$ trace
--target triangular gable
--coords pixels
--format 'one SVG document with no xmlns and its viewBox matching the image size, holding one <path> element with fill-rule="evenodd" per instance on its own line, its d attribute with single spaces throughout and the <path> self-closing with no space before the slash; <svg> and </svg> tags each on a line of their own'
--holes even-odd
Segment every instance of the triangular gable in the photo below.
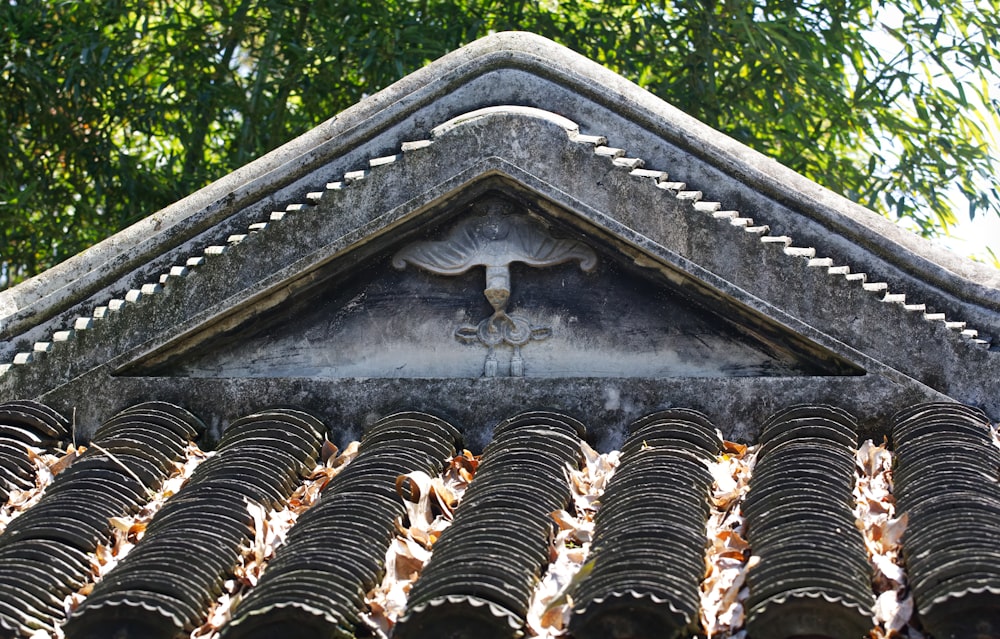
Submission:
<svg viewBox="0 0 1000 639">
<path fill-rule="evenodd" d="M 310 287 L 262 312 L 253 304 L 242 320 L 202 324 L 187 338 L 148 349 L 117 374 L 218 378 L 248 377 L 265 378 L 426 378 L 529 377 L 538 378 L 729 377 L 863 374 L 862 368 L 720 296 L 695 292 L 699 285 L 678 273 L 671 279 L 578 231 L 561 226 L 524 198 L 524 192 L 486 178 L 497 186 L 469 206 L 445 207 L 456 212 L 423 240 L 400 239 L 404 233 L 392 233 L 389 247 L 340 276 L 322 277 Z"/>
<path fill-rule="evenodd" d="M 828 353 L 868 374 L 857 378 L 804 377 L 795 384 L 761 378 L 693 382 L 683 375 L 640 375 L 625 385 L 590 380 L 569 391 L 557 380 L 490 380 L 495 401 L 563 401 L 620 412 L 622 392 L 710 409 L 733 393 L 759 397 L 761 404 L 848 396 L 877 418 L 876 404 L 943 395 L 1000 412 L 988 380 L 997 379 L 997 356 L 984 338 L 998 327 L 994 290 L 984 271 L 961 265 L 983 282 L 974 284 L 902 246 L 919 244 L 877 218 L 686 118 L 632 85 L 550 43 L 522 34 L 505 34 L 449 56 L 274 153 L 31 282 L 3 294 L 4 305 L 23 307 L 4 320 L 8 365 L 0 380 L 2 396 L 44 396 L 73 406 L 82 393 L 105 392 L 109 402 L 138 402 L 158 360 L 213 348 L 212 340 L 363 266 L 434 229 L 441 231 L 475 200 L 495 191 L 518 198 L 535 216 L 626 259 L 721 315 L 731 311 L 769 343 L 798 344 L 793 350 Z M 426 395 L 435 384 L 457 395 L 445 409 L 460 412 L 463 392 L 485 392 L 480 379 L 402 385 L 402 381 L 306 378 L 263 387 L 259 379 L 228 378 L 203 385 L 205 403 L 222 391 L 235 400 L 278 402 L 296 383 L 303 394 L 410 398 Z M 198 394 L 176 377 L 157 380 L 158 387 L 187 397 Z M 747 429 L 755 416 L 743 408 L 731 430 Z M 358 414 L 386 405 L 369 398 L 352 408 Z M 539 100 L 560 113 L 527 105 Z M 387 98 L 413 97 L 407 106 Z M 466 109 L 484 101 L 493 107 Z"/>
</svg>

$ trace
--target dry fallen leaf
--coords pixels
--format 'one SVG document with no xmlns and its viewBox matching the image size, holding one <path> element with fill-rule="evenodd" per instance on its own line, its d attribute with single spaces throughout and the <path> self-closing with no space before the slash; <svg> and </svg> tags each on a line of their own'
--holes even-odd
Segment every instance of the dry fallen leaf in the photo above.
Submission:
<svg viewBox="0 0 1000 639">
<path fill-rule="evenodd" d="M 338 447 L 325 438 L 321 448 L 320 457 L 320 461 L 325 465 L 331 460 L 335 459 L 337 457 Z"/>
<path fill-rule="evenodd" d="M 726 440 L 723 440 L 723 452 L 731 454 L 741 457 L 744 456 L 749 446 Z"/>
<path fill-rule="evenodd" d="M 744 586 L 747 572 L 759 561 L 759 557 L 749 554 L 749 545 L 745 538 L 745 523 L 739 505 L 749 489 L 749 481 L 756 459 L 758 447 L 723 441 L 723 453 L 708 467 L 714 480 L 711 497 L 712 507 L 707 527 L 706 574 L 701 586 L 701 622 L 707 638 L 740 636 L 744 622 L 743 602 L 750 595 Z"/>
<path fill-rule="evenodd" d="M 907 637 L 914 639 L 923 636 L 908 623 L 913 614 L 912 598 L 903 595 L 907 589 L 907 582 L 900 555 L 900 542 L 907 524 L 907 513 L 895 517 L 895 501 L 892 495 L 892 452 L 888 450 L 886 441 L 879 445 L 867 440 L 860 445 L 856 455 L 857 483 L 854 493 L 857 524 L 862 533 L 873 570 L 873 585 L 876 596 L 876 604 L 873 610 L 876 624 L 870 635 L 876 639 L 889 639 L 893 637 Z"/>
<path fill-rule="evenodd" d="M 367 594 L 366 599 L 369 611 L 361 616 L 371 632 L 377 637 L 388 637 L 399 616 L 405 611 L 408 592 L 432 554 L 433 546 L 441 534 L 450 524 L 453 513 L 478 468 L 478 458 L 467 450 L 447 461 L 441 476 L 433 477 L 418 471 L 399 476 L 397 480 L 397 490 L 406 510 L 406 522 L 397 522 L 397 534 L 386 554 L 384 580 Z"/>
<path fill-rule="evenodd" d="M 593 519 L 599 507 L 599 499 L 618 465 L 620 454 L 618 450 L 602 455 L 584 442 L 581 446 L 585 465 L 580 469 L 567 468 L 572 490 L 573 512 L 562 510 L 550 513 L 559 529 L 550 548 L 551 562 L 536 588 L 528 610 L 527 621 L 528 636 L 536 636 L 548 639 L 563 636 L 572 610 L 572 601 L 568 595 L 576 583 L 587 575 L 590 569 L 586 563 L 593 531 Z"/>
<path fill-rule="evenodd" d="M 63 451 L 48 452 L 40 448 L 24 445 L 28 458 L 35 467 L 35 486 L 23 490 L 13 487 L 9 488 L 7 501 L 0 506 L 0 534 L 8 526 L 11 521 L 20 515 L 40 500 L 46 488 L 52 481 L 54 476 L 66 468 L 85 449 L 81 447 L 77 448 L 70 445 Z"/>
<path fill-rule="evenodd" d="M 239 562 L 232 578 L 225 581 L 222 594 L 210 606 L 206 622 L 192 631 L 189 639 L 217 639 L 220 630 L 230 619 L 233 611 L 247 590 L 258 582 L 270 561 L 284 542 L 289 531 L 300 516 L 321 498 L 322 489 L 356 457 L 359 446 L 358 442 L 351 442 L 340 455 L 322 459 L 295 490 L 284 505 L 269 511 L 256 503 L 248 503 L 247 508 L 252 517 L 254 528 L 254 538 L 243 547 Z"/>
<path fill-rule="evenodd" d="M 175 464 L 175 469 L 161 485 L 158 492 L 151 494 L 150 500 L 137 512 L 129 516 L 109 518 L 112 536 L 108 544 L 99 544 L 90 557 L 91 571 L 90 580 L 77 591 L 66 597 L 63 604 L 67 616 L 80 605 L 93 589 L 94 584 L 98 582 L 123 560 L 141 539 L 149 522 L 170 496 L 176 493 L 200 463 L 214 454 L 202 451 L 194 442 L 187 444 L 184 457 Z M 63 635 L 61 628 L 57 626 L 54 638 L 62 639 Z M 82 451 L 82 447 L 76 449 L 77 454 Z"/>
</svg>

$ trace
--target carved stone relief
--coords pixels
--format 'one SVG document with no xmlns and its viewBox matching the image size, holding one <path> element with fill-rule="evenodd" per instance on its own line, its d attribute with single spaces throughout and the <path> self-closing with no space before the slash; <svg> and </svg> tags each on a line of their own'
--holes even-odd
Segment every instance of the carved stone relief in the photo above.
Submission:
<svg viewBox="0 0 1000 639">
<path fill-rule="evenodd" d="M 506 313 L 511 294 L 511 264 L 517 262 L 540 268 L 576 261 L 584 272 L 592 271 L 597 263 L 597 256 L 591 248 L 578 241 L 554 238 L 543 226 L 524 213 L 519 213 L 513 203 L 498 197 L 491 197 L 474 205 L 474 215 L 458 223 L 445 240 L 416 242 L 399 251 L 393 258 L 393 266 L 401 270 L 410 264 L 435 274 L 451 276 L 462 274 L 477 266 L 485 267 L 485 296 L 495 312 L 474 326 L 462 326 L 455 330 L 456 339 L 468 343 L 478 342 L 487 348 L 484 370 L 485 377 L 496 377 L 501 374 L 497 351 L 498 346 L 512 347 L 509 371 L 510 376 L 524 376 L 524 359 L 522 348 L 532 341 L 546 339 L 552 335 L 552 327 L 534 325 L 526 316 Z"/>
<path fill-rule="evenodd" d="M 486 376 L 523 376 L 527 378 L 707 378 L 846 374 L 843 363 L 824 351 L 820 357 L 784 342 L 780 329 L 743 322 L 739 310 L 717 299 L 701 299 L 695 290 L 669 280 L 599 243 L 600 260 L 589 245 L 553 234 L 546 224 L 495 190 L 422 240 L 389 248 L 300 294 L 283 304 L 215 337 L 209 345 L 182 352 L 158 367 L 141 371 L 146 375 L 211 378 L 386 379 L 480 378 Z"/>
</svg>

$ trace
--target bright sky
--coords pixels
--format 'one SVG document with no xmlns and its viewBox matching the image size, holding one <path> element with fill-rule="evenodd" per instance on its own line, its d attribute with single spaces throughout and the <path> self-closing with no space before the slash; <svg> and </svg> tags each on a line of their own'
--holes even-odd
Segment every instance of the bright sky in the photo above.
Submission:
<svg viewBox="0 0 1000 639">
<path fill-rule="evenodd" d="M 971 222 L 968 217 L 968 202 L 956 187 L 948 190 L 952 203 L 952 207 L 959 222 L 957 226 L 951 229 L 951 236 L 934 240 L 939 244 L 966 257 L 974 256 L 987 263 L 995 263 L 987 250 L 989 247 L 1000 259 L 1000 216 L 990 212 L 980 211 Z M 979 118 L 992 137 L 991 154 L 995 157 L 1000 157 L 1000 133 L 986 109 L 991 108 L 987 105 L 980 105 Z M 881 31 L 872 34 L 872 38 L 883 52 L 888 60 L 900 49 L 900 43 L 886 33 Z M 881 22 L 894 26 L 901 22 L 902 17 L 894 7 L 884 7 L 878 17 Z M 1000 91 L 998 87 L 990 88 Z"/>
<path fill-rule="evenodd" d="M 940 244 L 964 256 L 975 255 L 988 263 L 993 263 L 985 249 L 989 246 L 1000 259 L 1000 216 L 992 213 L 978 213 L 974 221 L 970 222 L 967 216 L 960 216 L 960 223 L 957 228 L 953 229 L 953 236 L 936 240 Z M 964 202 L 956 202 L 956 209 L 962 211 Z"/>
</svg>

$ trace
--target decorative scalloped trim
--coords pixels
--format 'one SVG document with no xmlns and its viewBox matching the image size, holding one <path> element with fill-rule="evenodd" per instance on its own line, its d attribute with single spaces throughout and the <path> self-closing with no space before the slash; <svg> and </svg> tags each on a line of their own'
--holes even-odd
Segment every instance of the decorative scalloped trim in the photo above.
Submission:
<svg viewBox="0 0 1000 639">
<path fill-rule="evenodd" d="M 930 610 L 936 606 L 942 604 L 970 595 L 987 594 L 1000 595 L 1000 587 L 988 586 L 973 588 L 967 588 L 961 591 L 946 594 L 932 600 L 925 608 L 925 610 Z"/>
<path fill-rule="evenodd" d="M 571 143 L 593 145 L 595 156 L 608 158 L 616 167 L 628 170 L 634 178 L 655 180 L 657 186 L 682 201 L 687 201 L 694 210 L 703 212 L 719 220 L 726 220 L 736 229 L 759 236 L 763 245 L 776 245 L 787 257 L 803 262 L 808 268 L 826 268 L 829 274 L 843 276 L 847 281 L 858 282 L 867 291 L 881 295 L 880 301 L 900 305 L 909 313 L 920 313 L 925 321 L 942 323 L 962 339 L 988 349 L 991 342 L 980 338 L 977 330 L 968 328 L 965 322 L 948 320 L 944 313 L 927 313 L 925 304 L 907 303 L 905 294 L 891 293 L 885 282 L 867 282 L 866 273 L 852 273 L 849 266 L 836 266 L 831 258 L 817 257 L 814 248 L 792 246 L 794 240 L 787 236 L 771 236 L 769 226 L 755 226 L 751 218 L 743 217 L 736 210 L 721 210 L 721 203 L 704 201 L 702 191 L 690 190 L 685 182 L 667 181 L 668 172 L 645 169 L 643 159 L 624 157 L 625 150 L 605 146 L 607 137 L 579 134 L 579 125 L 564 117 L 536 108 L 512 106 L 497 106 L 472 111 L 449 120 L 433 129 L 430 140 L 408 141 L 400 143 L 400 154 L 407 154 L 432 145 L 433 140 L 474 121 L 496 114 L 512 114 L 543 119 L 564 128 Z M 106 305 L 95 307 L 91 317 L 78 317 L 72 327 L 52 332 L 51 340 L 35 342 L 31 351 L 15 353 L 10 363 L 0 364 L 0 377 L 15 368 L 37 362 L 60 343 L 74 339 L 76 332 L 93 328 L 94 323 L 129 304 L 139 303 L 142 299 L 159 293 L 174 279 L 188 276 L 192 269 L 202 266 L 214 256 L 224 254 L 241 243 L 250 235 L 262 232 L 288 215 L 299 212 L 320 202 L 326 192 L 340 190 L 353 183 L 363 181 L 370 170 L 396 163 L 399 154 L 370 159 L 366 168 L 345 172 L 342 180 L 326 183 L 324 191 L 307 193 L 305 202 L 288 204 L 284 211 L 272 212 L 267 221 L 250 224 L 246 234 L 230 234 L 222 243 L 205 246 L 202 254 L 189 257 L 183 265 L 175 265 L 159 276 L 157 280 L 128 291 L 122 299 L 109 299 Z"/>
<path fill-rule="evenodd" d="M 689 616 L 685 611 L 677 609 L 671 599 L 661 598 L 651 593 L 641 593 L 631 589 L 623 591 L 615 591 L 602 597 L 593 599 L 581 608 L 573 607 L 573 615 L 584 615 L 590 606 L 603 604 L 603 603 L 612 599 L 623 599 L 629 596 L 633 599 L 638 600 L 649 600 L 658 605 L 665 605 L 674 613 L 684 617 L 688 625 L 694 622 L 694 619 Z"/>
<path fill-rule="evenodd" d="M 327 612 L 301 602 L 294 601 L 274 603 L 262 608 L 256 608 L 242 613 L 237 607 L 236 613 L 226 625 L 226 627 L 234 627 L 260 616 L 265 615 L 277 609 L 295 608 L 313 616 L 321 618 L 329 624 L 344 628 L 342 624 L 343 620 Z"/>
<path fill-rule="evenodd" d="M 397 623 L 404 624 L 414 615 L 422 613 L 430 608 L 434 608 L 448 604 L 466 604 L 476 608 L 486 607 L 492 616 L 500 620 L 506 620 L 509 628 L 515 632 L 515 638 L 524 637 L 523 622 L 516 614 L 493 602 L 471 595 L 457 595 L 453 594 L 435 598 L 408 609 L 405 615 L 399 619 Z"/>
<path fill-rule="evenodd" d="M 178 627 L 182 628 L 186 626 L 186 621 L 179 618 L 174 614 L 165 610 L 158 605 L 149 603 L 144 601 L 138 601 L 129 599 L 127 594 L 124 599 L 108 599 L 95 604 L 88 605 L 87 599 L 83 603 L 68 619 L 68 621 L 79 619 L 85 612 L 92 610 L 99 610 L 103 608 L 113 608 L 119 606 L 125 606 L 133 608 L 141 608 L 153 613 L 157 613 L 174 621 Z"/>
<path fill-rule="evenodd" d="M 768 599 L 762 605 L 754 606 L 748 611 L 747 620 L 747 625 L 767 611 L 768 607 L 774 605 L 781 605 L 793 599 L 822 599 L 832 604 L 839 604 L 849 609 L 856 611 L 869 618 L 873 618 L 872 609 L 865 610 L 864 607 L 838 596 L 833 596 L 823 591 L 817 591 L 798 589 L 794 589 Z"/>
</svg>

